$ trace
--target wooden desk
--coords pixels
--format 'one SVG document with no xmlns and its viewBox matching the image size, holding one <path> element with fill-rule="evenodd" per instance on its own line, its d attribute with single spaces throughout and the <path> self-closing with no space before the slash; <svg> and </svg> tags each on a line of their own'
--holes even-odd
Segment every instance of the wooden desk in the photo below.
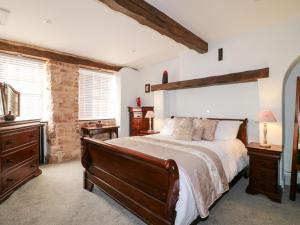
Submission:
<svg viewBox="0 0 300 225">
<path fill-rule="evenodd" d="M 118 138 L 118 130 L 119 126 L 108 126 L 98 127 L 94 126 L 92 127 L 83 127 L 81 128 L 83 136 L 87 136 L 91 138 L 95 135 L 97 134 L 108 133 L 109 133 L 110 137 L 111 140 L 112 138 L 112 133 L 115 133 L 117 138 Z"/>
</svg>

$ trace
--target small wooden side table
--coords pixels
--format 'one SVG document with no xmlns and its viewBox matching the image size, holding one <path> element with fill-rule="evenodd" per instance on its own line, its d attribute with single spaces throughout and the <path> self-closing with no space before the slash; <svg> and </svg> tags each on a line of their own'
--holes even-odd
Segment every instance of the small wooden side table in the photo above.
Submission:
<svg viewBox="0 0 300 225">
<path fill-rule="evenodd" d="M 257 143 L 250 143 L 247 147 L 250 160 L 249 168 L 250 168 L 249 180 L 249 184 L 245 192 L 252 194 L 256 194 L 260 193 L 265 195 L 273 201 L 281 202 L 282 194 L 282 189 L 279 185 L 279 172 L 278 174 L 279 167 L 279 163 L 281 156 L 282 150 L 282 146 L 278 145 L 273 145 L 269 148 L 262 147 Z"/>
<path fill-rule="evenodd" d="M 144 136 L 149 135 L 161 133 L 159 131 L 151 130 L 143 130 L 139 132 L 141 133 L 140 134 Z"/>
<path fill-rule="evenodd" d="M 83 136 L 85 137 L 89 136 L 88 137 L 92 138 L 94 135 L 99 134 L 105 133 L 109 133 L 109 136 L 111 140 L 112 138 L 112 133 L 115 133 L 117 138 L 118 138 L 118 130 L 119 126 L 108 126 L 98 127 L 94 126 L 92 127 L 83 127 L 81 128 Z"/>
</svg>

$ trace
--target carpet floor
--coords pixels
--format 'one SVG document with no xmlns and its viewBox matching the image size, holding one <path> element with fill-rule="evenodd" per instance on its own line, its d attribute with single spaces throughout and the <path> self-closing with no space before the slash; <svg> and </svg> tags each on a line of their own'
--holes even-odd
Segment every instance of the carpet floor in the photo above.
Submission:
<svg viewBox="0 0 300 225">
<path fill-rule="evenodd" d="M 95 187 L 92 194 L 82 188 L 82 175 L 83 169 L 79 161 L 74 161 L 62 164 L 42 166 L 43 174 L 27 183 L 20 188 L 8 199 L 0 205 L 0 225 L 126 225 L 133 224 L 135 225 L 144 224 L 142 221 L 112 200 Z M 198 223 L 202 225 L 236 225 L 300 225 L 300 195 L 297 196 L 297 201 L 293 202 L 288 200 L 287 189 L 284 195 L 282 204 L 274 203 L 262 195 L 253 196 L 245 193 L 245 189 L 248 181 L 242 178 L 210 211 L 210 217 L 206 220 Z"/>
</svg>

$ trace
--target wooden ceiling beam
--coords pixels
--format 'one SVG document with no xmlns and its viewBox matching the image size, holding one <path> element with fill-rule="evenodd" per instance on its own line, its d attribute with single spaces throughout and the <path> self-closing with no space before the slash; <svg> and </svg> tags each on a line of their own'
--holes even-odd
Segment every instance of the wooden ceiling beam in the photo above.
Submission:
<svg viewBox="0 0 300 225">
<path fill-rule="evenodd" d="M 252 82 L 258 81 L 258 79 L 267 78 L 269 77 L 269 68 L 265 68 L 261 69 L 228 74 L 225 75 L 213 76 L 189 80 L 174 82 L 163 84 L 152 85 L 151 87 L 151 91 L 168 90 L 174 90 L 191 88 L 195 88 L 211 86 L 222 85 L 241 83 Z"/>
<path fill-rule="evenodd" d="M 97 0 L 105 4 L 114 10 L 122 13 L 134 19 L 143 25 L 145 25 L 157 31 L 163 35 L 167 36 L 175 41 L 195 50 L 200 53 L 206 53 L 208 50 L 208 44 L 203 40 L 168 16 L 150 4 L 143 0 Z"/>
<path fill-rule="evenodd" d="M 65 53 L 51 50 L 34 46 L 29 45 L 21 43 L 9 41 L 8 40 L 0 39 L 0 52 L 8 53 L 13 54 L 19 54 L 30 57 L 35 58 L 46 60 L 53 60 L 62 62 L 67 63 L 74 64 L 85 67 L 98 69 L 108 71 L 118 71 L 123 67 L 121 66 L 113 65 L 83 57 Z"/>
</svg>

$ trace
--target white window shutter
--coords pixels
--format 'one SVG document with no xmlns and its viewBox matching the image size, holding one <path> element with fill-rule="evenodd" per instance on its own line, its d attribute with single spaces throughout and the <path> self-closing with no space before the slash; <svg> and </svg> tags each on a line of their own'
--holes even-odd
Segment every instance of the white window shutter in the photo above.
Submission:
<svg viewBox="0 0 300 225">
<path fill-rule="evenodd" d="M 114 100 L 115 93 L 114 92 L 114 86 L 115 82 L 114 79 L 114 75 L 94 70 L 86 69 L 80 69 L 79 72 L 79 120 L 86 120 L 105 119 L 114 118 L 115 113 Z"/>
<path fill-rule="evenodd" d="M 20 102 L 20 119 L 42 119 L 44 115 L 44 95 L 46 75 L 45 66 L 45 62 L 43 61 L 27 58 L 21 57 L 5 54 L 0 54 L 0 82 L 4 82 L 11 85 L 14 89 L 21 93 Z"/>
</svg>

